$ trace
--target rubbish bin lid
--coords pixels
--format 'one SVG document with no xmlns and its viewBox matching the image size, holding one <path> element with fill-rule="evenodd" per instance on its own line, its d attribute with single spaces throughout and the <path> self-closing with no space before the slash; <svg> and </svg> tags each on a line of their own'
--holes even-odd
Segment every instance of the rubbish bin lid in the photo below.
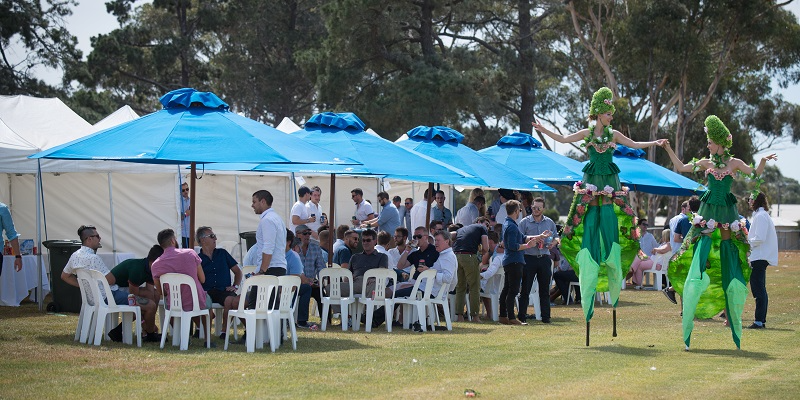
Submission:
<svg viewBox="0 0 800 400">
<path fill-rule="evenodd" d="M 255 237 L 256 233 L 255 231 L 247 231 L 245 232 L 240 232 L 239 234 L 240 238 L 245 239 L 248 237 Z"/>
<path fill-rule="evenodd" d="M 76 247 L 80 247 L 81 243 L 79 241 L 67 239 L 59 239 L 55 240 L 51 240 L 43 241 L 42 243 L 45 247 L 49 249 L 53 248 Z"/>
</svg>

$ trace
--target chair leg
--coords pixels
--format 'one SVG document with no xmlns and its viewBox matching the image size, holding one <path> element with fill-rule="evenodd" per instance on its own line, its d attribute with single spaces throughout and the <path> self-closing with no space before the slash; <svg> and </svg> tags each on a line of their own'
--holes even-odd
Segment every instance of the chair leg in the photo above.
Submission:
<svg viewBox="0 0 800 400">
<path fill-rule="evenodd" d="M 161 349 L 165 348 L 164 347 L 168 332 L 170 328 L 169 319 L 169 313 L 165 313 L 164 318 L 163 316 L 162 331 L 162 336 L 160 346 Z M 173 335 L 174 337 L 174 332 Z"/>
<path fill-rule="evenodd" d="M 209 313 L 206 317 L 207 324 L 206 325 L 206 347 L 210 349 L 211 348 L 210 343 L 211 333 L 210 329 L 211 325 L 210 315 Z M 221 315 L 217 318 L 221 319 Z M 201 319 L 202 321 L 202 317 L 201 315 Z"/>
<path fill-rule="evenodd" d="M 329 312 L 329 303 L 323 301 L 322 311 L 321 322 L 321 329 L 322 331 L 326 331 L 326 330 L 328 319 L 327 317 Z"/>
<path fill-rule="evenodd" d="M 444 313 L 446 325 L 448 331 L 452 331 L 452 321 L 450 317 L 449 306 L 446 302 L 443 306 L 445 308 Z"/>
<path fill-rule="evenodd" d="M 371 332 L 372 327 L 372 323 L 374 311 L 374 303 L 371 302 L 366 304 L 362 305 L 366 308 L 365 332 Z M 360 314 L 361 306 L 359 306 L 359 316 L 356 320 L 360 321 Z"/>
<path fill-rule="evenodd" d="M 291 331 L 292 335 L 292 344 L 293 350 L 297 350 L 297 339 L 296 326 L 293 314 L 289 314 L 291 315 L 287 321 L 290 326 Z"/>
<path fill-rule="evenodd" d="M 349 305 L 344 304 L 340 304 L 340 308 L 341 324 L 343 332 L 348 330 L 349 314 Z"/>
<path fill-rule="evenodd" d="M 131 331 L 133 327 L 131 325 L 132 323 L 133 313 L 122 313 L 122 335 L 123 343 L 128 344 L 132 344 L 132 339 L 131 335 L 132 335 Z"/>
<path fill-rule="evenodd" d="M 425 304 L 421 302 L 420 301 L 417 305 L 417 310 L 418 318 L 422 331 L 425 332 L 426 330 L 427 319 L 426 308 Z"/>
<path fill-rule="evenodd" d="M 140 309 L 137 309 L 135 313 L 135 323 L 134 321 L 137 340 L 137 347 L 141 347 L 142 333 L 142 329 Z"/>
<path fill-rule="evenodd" d="M 189 339 L 191 335 L 191 321 L 188 317 L 180 316 L 181 323 L 180 338 L 180 350 L 188 350 Z"/>
<path fill-rule="evenodd" d="M 391 333 L 392 331 L 393 319 L 393 305 L 388 301 L 386 301 L 384 307 L 385 315 L 385 319 L 387 327 L 387 332 Z"/>
<path fill-rule="evenodd" d="M 228 349 L 229 342 L 230 336 L 229 334 L 226 334 L 224 346 L 223 350 L 227 351 Z M 229 315 L 226 322 L 229 327 L 230 327 L 232 322 L 235 317 L 230 315 Z M 234 325 L 234 332 L 236 332 L 236 328 Z"/>
<path fill-rule="evenodd" d="M 263 339 L 261 339 L 262 331 L 261 327 L 258 326 L 259 322 L 255 318 L 249 319 L 246 319 L 247 325 L 252 328 L 248 328 L 249 332 L 247 332 L 245 342 L 246 340 L 246 352 L 251 353 L 255 352 L 256 342 L 263 343 Z"/>
</svg>

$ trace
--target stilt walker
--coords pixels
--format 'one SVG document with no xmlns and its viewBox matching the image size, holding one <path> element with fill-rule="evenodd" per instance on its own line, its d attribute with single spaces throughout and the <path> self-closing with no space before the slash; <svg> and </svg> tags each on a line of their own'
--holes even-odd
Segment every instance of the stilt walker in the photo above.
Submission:
<svg viewBox="0 0 800 400">
<path fill-rule="evenodd" d="M 589 345 L 589 322 L 593 316 L 594 300 L 597 291 L 610 293 L 610 301 L 613 306 L 614 324 L 613 336 L 616 336 L 616 309 L 623 279 L 639 248 L 636 236 L 634 213 L 628 202 L 628 189 L 620 185 L 618 174 L 621 170 L 613 161 L 612 155 L 617 143 L 634 148 L 645 148 L 658 145 L 663 141 L 637 142 L 612 129 L 611 123 L 615 110 L 612 91 L 604 86 L 593 94 L 589 112 L 589 127 L 566 136 L 556 134 L 546 129 L 537 120 L 532 127 L 562 144 L 582 141 L 590 160 L 583 169 L 584 174 L 583 181 L 576 183 L 574 187 L 575 196 L 568 216 L 561 243 L 562 253 L 578 273 L 584 314 L 586 322 L 586 345 Z"/>
<path fill-rule="evenodd" d="M 681 172 L 704 172 L 708 182 L 708 190 L 700 197 L 701 205 L 697 213 L 691 217 L 693 226 L 685 238 L 681 247 L 673 256 L 670 263 L 668 275 L 675 289 L 683 297 L 683 336 L 685 350 L 689 350 L 695 318 L 711 318 L 724 309 L 730 325 L 733 340 L 737 348 L 741 348 L 741 316 L 748 291 L 746 286 L 750 275 L 747 253 L 749 249 L 744 221 L 740 221 L 736 205 L 737 199 L 730 191 L 735 174 L 749 176 L 758 182 L 768 160 L 777 160 L 775 153 L 762 158 L 756 169 L 731 155 L 732 137 L 728 129 L 718 117 L 711 115 L 705 119 L 705 129 L 710 157 L 699 160 L 693 159 L 688 165 L 680 161 L 668 143 L 663 144 L 677 170 Z"/>
</svg>

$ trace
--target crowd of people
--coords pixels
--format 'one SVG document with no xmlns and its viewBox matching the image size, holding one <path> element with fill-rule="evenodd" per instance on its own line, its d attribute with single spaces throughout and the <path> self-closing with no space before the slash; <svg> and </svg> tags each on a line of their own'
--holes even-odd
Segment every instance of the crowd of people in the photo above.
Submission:
<svg viewBox="0 0 800 400">
<path fill-rule="evenodd" d="M 741 316 L 748 278 L 756 301 L 755 329 L 765 328 L 768 301 L 764 279 L 766 266 L 777 264 L 777 239 L 765 195 L 756 190 L 748 201 L 753 212 L 752 227 L 736 211 L 737 198 L 730 193 L 733 173 L 760 175 L 767 161 L 776 159 L 774 155 L 766 156 L 755 169 L 730 155 L 731 135 L 715 115 L 705 119 L 710 157 L 682 164 L 665 139 L 649 142 L 635 142 L 610 127 L 615 108 L 610 90 L 603 88 L 594 94 L 590 107 L 590 127 L 566 136 L 557 135 L 535 121 L 533 128 L 563 143 L 582 141 L 590 157 L 583 180 L 574 184 L 575 198 L 563 228 L 544 215 L 545 199 L 528 192 L 499 189 L 488 208 L 486 194 L 480 187 L 472 190 L 466 205 L 454 213 L 446 207 L 444 191 L 426 192 L 420 201 L 379 192 L 376 199 L 381 209 L 374 208 L 359 187 L 350 191 L 355 208 L 349 224 L 333 228 L 320 206 L 321 188 L 301 186 L 287 222 L 273 210 L 273 196 L 265 189 L 252 195 L 252 209 L 260 217 L 254 246 L 249 250 L 243 264 L 255 266 L 255 275 L 298 275 L 302 281 L 298 294 L 298 327 L 311 327 L 308 319 L 310 298 L 320 299 L 327 289 L 316 277 L 331 263 L 351 271 L 354 279 L 342 288 L 348 293 L 361 294 L 365 272 L 380 267 L 396 272 L 396 297 L 409 296 L 420 272 L 435 270 L 431 294 L 435 296 L 445 289 L 456 298 L 452 306 L 459 321 L 481 322 L 480 305 L 482 291 L 499 291 L 499 323 L 524 326 L 535 317 L 545 324 L 551 323 L 551 301 L 570 302 L 570 285 L 578 281 L 580 289 L 573 300 L 581 302 L 585 317 L 587 347 L 595 293 L 601 287 L 610 293 L 616 337 L 616 311 L 620 291 L 628 279 L 633 289 L 642 289 L 645 270 L 666 271 L 673 286 L 664 288 L 665 295 L 676 304 L 676 292 L 682 296 L 684 340 L 688 351 L 694 317 L 708 317 L 707 312 L 724 310 L 738 348 L 741 335 Z M 200 251 L 180 246 L 174 231 L 166 229 L 157 234 L 157 243 L 145 259 L 127 262 L 109 270 L 95 253 L 101 239 L 95 227 L 83 226 L 77 231 L 83 245 L 71 258 L 61 278 L 77 287 L 74 271 L 79 268 L 94 268 L 105 275 L 113 293 L 107 298 L 122 303 L 133 293 L 143 309 L 145 340 L 158 340 L 153 311 L 163 293 L 158 277 L 171 271 L 191 276 L 196 283 L 201 308 L 220 303 L 224 316 L 241 301 L 237 293 L 244 277 L 234 257 L 216 246 L 216 236 L 211 227 L 203 226 L 195 232 Z M 648 231 L 648 220 L 638 220 L 627 202 L 627 188 L 621 185 L 611 154 L 617 143 L 637 148 L 663 146 L 678 171 L 706 171 L 710 190 L 681 204 L 681 210 L 657 236 Z M 538 292 L 539 316 L 528 314 L 531 292 Z M 488 288 L 488 282 L 502 270 L 502 287 Z M 367 282 L 366 291 L 388 290 Z M 189 186 L 181 186 L 182 198 L 187 199 Z M 707 292 L 711 279 L 722 281 Z M 380 325 L 381 319 L 360 322 Z M 255 301 L 245 294 L 248 306 Z M 122 338 L 117 330 L 111 339 Z M 717 271 L 708 274 L 709 265 Z"/>
</svg>

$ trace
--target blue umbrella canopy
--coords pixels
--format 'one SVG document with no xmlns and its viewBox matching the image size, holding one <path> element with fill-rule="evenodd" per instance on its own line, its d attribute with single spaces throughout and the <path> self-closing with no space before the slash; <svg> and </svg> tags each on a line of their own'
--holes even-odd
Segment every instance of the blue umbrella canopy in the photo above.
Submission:
<svg viewBox="0 0 800 400">
<path fill-rule="evenodd" d="M 296 171 L 300 170 L 347 174 L 368 174 L 398 179 L 427 182 L 448 183 L 470 175 L 459 169 L 431 158 L 403 148 L 390 141 L 366 132 L 364 123 L 353 113 L 338 113 L 326 112 L 312 116 L 306 123 L 304 129 L 291 133 L 293 136 L 327 149 L 334 149 L 341 154 L 362 164 L 357 166 L 343 166 L 333 165 L 323 168 L 312 165 L 294 164 L 292 169 L 284 169 L 280 166 L 272 165 L 255 167 L 254 171 Z"/>
<path fill-rule="evenodd" d="M 436 159 L 451 165 L 457 166 L 472 176 L 448 183 L 472 186 L 503 188 L 534 191 L 555 191 L 543 183 L 491 159 L 462 144 L 464 136 L 455 130 L 447 127 L 439 126 L 430 127 L 424 126 L 419 126 L 407 132 L 408 139 L 396 141 L 398 145 Z"/>
<path fill-rule="evenodd" d="M 518 171 L 523 174 L 546 184 L 571 184 L 582 179 L 582 163 L 576 160 L 542 148 L 542 143 L 528 134 L 516 132 L 499 139 L 496 145 L 477 151 L 482 155 L 508 167 L 524 166 Z"/>
<path fill-rule="evenodd" d="M 674 196 L 688 196 L 701 194 L 707 189 L 703 185 L 659 165 L 645 159 L 646 152 L 640 149 L 635 149 L 618 144 L 614 153 L 614 161 L 619 167 L 621 171 L 619 175 L 621 181 L 625 182 L 634 191 L 654 194 Z"/>
<path fill-rule="evenodd" d="M 35 154 L 29 158 L 43 158 L 89 160 L 96 159 L 159 164 L 178 164 L 224 162 L 270 163 L 296 163 L 358 164 L 358 163 L 258 122 L 229 111 L 228 105 L 212 93 L 186 88 L 169 92 L 160 98 L 163 109 L 140 118 Z"/>
</svg>

